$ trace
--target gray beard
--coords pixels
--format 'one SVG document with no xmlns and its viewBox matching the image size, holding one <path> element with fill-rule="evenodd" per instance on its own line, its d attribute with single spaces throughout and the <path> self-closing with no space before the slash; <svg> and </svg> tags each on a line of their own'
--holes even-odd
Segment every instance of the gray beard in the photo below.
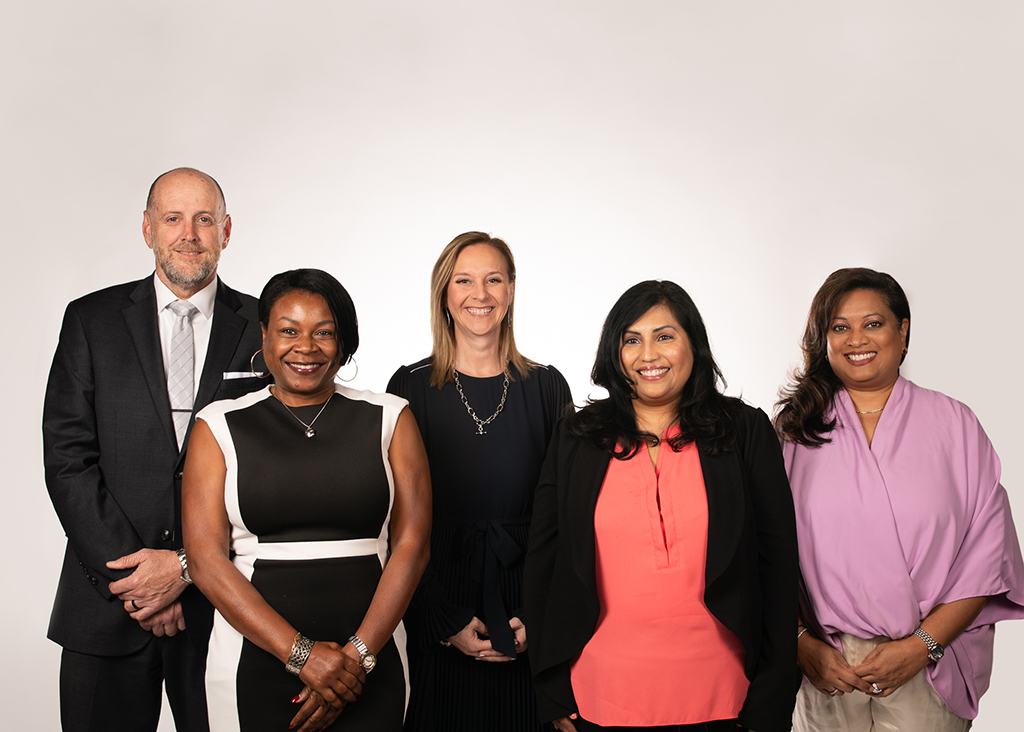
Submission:
<svg viewBox="0 0 1024 732">
<path fill-rule="evenodd" d="M 191 272 L 186 272 L 179 268 L 172 262 L 158 260 L 158 265 L 168 280 L 179 287 L 188 289 L 203 283 L 215 273 L 217 268 L 217 262 L 208 260 L 198 269 Z"/>
</svg>

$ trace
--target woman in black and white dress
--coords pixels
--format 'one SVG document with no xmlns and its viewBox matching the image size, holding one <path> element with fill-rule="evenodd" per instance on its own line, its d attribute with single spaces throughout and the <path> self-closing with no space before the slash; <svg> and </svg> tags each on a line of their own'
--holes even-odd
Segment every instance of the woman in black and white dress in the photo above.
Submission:
<svg viewBox="0 0 1024 732">
<path fill-rule="evenodd" d="M 212 732 L 296 727 L 304 732 L 326 728 L 374 731 L 401 729 L 409 692 L 402 616 L 425 565 L 430 527 L 430 486 L 424 449 L 414 420 L 402 399 L 335 385 L 334 376 L 359 345 L 355 311 L 347 292 L 332 276 L 318 270 L 295 270 L 272 277 L 259 299 L 264 358 L 275 383 L 238 400 L 213 403 L 199 414 L 191 439 L 183 486 L 184 539 L 192 578 L 217 609 L 207 668 L 207 689 Z"/>
</svg>

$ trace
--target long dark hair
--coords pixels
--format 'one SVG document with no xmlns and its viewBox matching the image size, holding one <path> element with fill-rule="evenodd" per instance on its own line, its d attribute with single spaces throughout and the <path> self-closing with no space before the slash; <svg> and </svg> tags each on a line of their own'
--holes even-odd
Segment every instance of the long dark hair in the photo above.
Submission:
<svg viewBox="0 0 1024 732">
<path fill-rule="evenodd" d="M 296 269 L 274 275 L 265 286 L 260 296 L 258 304 L 258 317 L 263 328 L 268 328 L 271 310 L 275 303 L 285 294 L 295 291 L 304 291 L 319 295 L 325 299 L 335 321 L 339 350 L 341 354 L 340 365 L 348 364 L 359 345 L 358 325 L 355 307 L 350 295 L 337 279 L 328 273 L 318 269 Z"/>
<path fill-rule="evenodd" d="M 813 297 L 801 345 L 804 359 L 803 367 L 792 374 L 789 384 L 780 390 L 780 400 L 776 403 L 775 429 L 791 441 L 807 446 L 815 447 L 830 442 L 829 434 L 835 427 L 835 419 L 826 417 L 842 384 L 830 365 L 827 352 L 829 327 L 841 300 L 849 292 L 860 289 L 876 292 L 899 322 L 909 321 L 905 344 L 910 342 L 910 306 L 902 287 L 891 275 L 866 268 L 845 268 L 832 272 Z M 900 363 L 905 359 L 905 352 Z"/>
<path fill-rule="evenodd" d="M 659 436 L 639 430 L 632 402 L 634 398 L 633 383 L 621 369 L 620 352 L 623 333 L 649 310 L 659 305 L 667 306 L 687 335 L 693 356 L 693 367 L 679 400 L 678 422 L 681 434 L 667 441 L 675 452 L 696 439 L 712 454 L 727 451 L 735 441 L 737 400 L 725 396 L 718 388 L 726 384 L 712 354 L 704 323 L 696 306 L 683 288 L 673 282 L 649 280 L 630 287 L 614 304 L 603 325 L 591 378 L 594 384 L 608 390 L 608 399 L 591 401 L 584 409 L 566 418 L 570 434 L 590 441 L 619 459 L 628 459 L 635 455 L 643 442 L 658 444 Z"/>
</svg>

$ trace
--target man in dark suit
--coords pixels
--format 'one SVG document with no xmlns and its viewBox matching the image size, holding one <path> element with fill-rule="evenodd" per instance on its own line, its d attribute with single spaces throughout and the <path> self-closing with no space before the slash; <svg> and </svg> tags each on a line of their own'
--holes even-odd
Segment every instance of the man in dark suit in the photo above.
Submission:
<svg viewBox="0 0 1024 732">
<path fill-rule="evenodd" d="M 154 276 L 95 292 L 68 305 L 47 385 L 43 416 L 44 458 L 47 489 L 69 541 L 47 635 L 63 647 L 60 677 L 61 715 L 63 730 L 156 730 L 164 684 L 178 730 L 208 730 L 204 680 L 206 648 L 212 623 L 212 607 L 191 583 L 182 546 L 180 504 L 182 465 L 194 414 L 211 401 L 237 397 L 264 385 L 250 371 L 250 359 L 262 343 L 255 299 L 230 289 L 215 276 L 220 255 L 230 240 L 231 225 L 220 186 L 209 175 L 182 167 L 159 176 L 151 188 L 141 229 L 156 259 Z"/>
</svg>

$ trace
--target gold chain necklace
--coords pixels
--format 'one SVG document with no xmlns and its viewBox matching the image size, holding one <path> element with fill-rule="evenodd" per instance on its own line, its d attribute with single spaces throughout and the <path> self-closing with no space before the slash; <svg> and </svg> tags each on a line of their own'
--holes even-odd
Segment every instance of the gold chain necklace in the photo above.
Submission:
<svg viewBox="0 0 1024 732">
<path fill-rule="evenodd" d="M 874 410 L 865 411 L 855 410 L 858 415 L 863 415 L 879 413 L 886 407 L 884 406 Z"/>
</svg>

